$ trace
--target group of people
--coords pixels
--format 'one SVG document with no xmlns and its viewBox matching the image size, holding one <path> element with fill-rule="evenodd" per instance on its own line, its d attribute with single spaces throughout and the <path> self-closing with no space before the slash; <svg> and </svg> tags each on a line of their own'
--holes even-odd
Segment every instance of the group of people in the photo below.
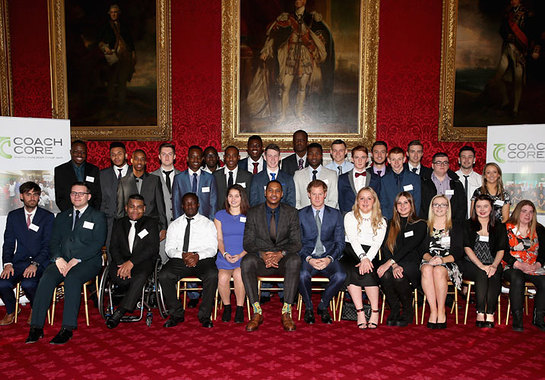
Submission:
<svg viewBox="0 0 545 380">
<path fill-rule="evenodd" d="M 243 306 L 246 295 L 254 311 L 245 329 L 255 332 L 264 321 L 258 287 L 258 276 L 283 277 L 281 324 L 286 331 L 296 330 L 290 311 L 300 292 L 305 306 L 304 322 L 315 323 L 314 309 L 324 324 L 333 323 L 328 307 L 333 297 L 346 288 L 355 307 L 359 329 L 376 329 L 379 324 L 379 293 L 382 288 L 390 308 L 387 326 L 405 326 L 413 321 L 413 289 L 423 291 L 431 308 L 427 327 L 434 329 L 446 328 L 445 305 L 449 283 L 461 289 L 463 279 L 475 282 L 476 325 L 493 328 L 498 296 L 504 279 L 509 286 L 514 330 L 522 330 L 524 283 L 533 282 L 536 288 L 533 323 L 545 331 L 545 276 L 540 275 L 545 255 L 539 251 L 545 230 L 537 221 L 535 204 L 526 200 L 519 202 L 510 216 L 510 197 L 503 187 L 501 169 L 494 163 L 485 164 L 482 176 L 474 172 L 475 152 L 469 145 L 459 149 L 459 171 L 451 172 L 448 154 L 439 151 L 433 155 L 431 169 L 421 164 L 423 145 L 417 140 L 410 142 L 407 151 L 376 140 L 370 150 L 360 145 L 353 148 L 349 162 L 346 143 L 336 139 L 330 147 L 332 162 L 323 166 L 323 147 L 317 143 L 309 143 L 307 132 L 300 130 L 293 134 L 294 153 L 281 160 L 279 147 L 271 143 L 264 148 L 261 136 L 250 136 L 247 146 L 248 157 L 241 160 L 238 147 L 226 146 L 221 168 L 217 151 L 191 146 L 188 151 L 186 171 L 175 170 L 175 145 L 163 142 L 157 151 L 161 167 L 152 173 L 146 172 L 147 156 L 140 148 L 132 153 L 130 166 L 124 144 L 117 142 L 110 144 L 111 167 L 101 170 L 88 162 L 85 142 L 73 141 L 70 161 L 55 168 L 55 196 L 61 213 L 56 216 L 38 206 L 41 187 L 29 181 L 19 187 L 23 207 L 9 213 L 4 239 L 0 294 L 7 307 L 0 325 L 13 323 L 15 301 L 12 288 L 19 281 L 32 306 L 28 344 L 43 338 L 43 327 L 53 291 L 63 281 L 65 297 L 62 328 L 50 343 L 66 344 L 77 325 L 82 284 L 96 277 L 102 268 L 102 248 L 106 245 L 111 279 L 127 292 L 105 324 L 112 329 L 134 308 L 158 259 L 162 265 L 157 278 L 169 317 L 163 326 L 171 328 L 184 321 L 184 307 L 175 289 L 181 277 L 199 277 L 203 283 L 198 318 L 203 327 L 213 327 L 211 316 L 216 288 L 224 305 L 222 320 L 240 323 L 244 322 Z M 312 277 L 318 275 L 329 279 L 315 310 L 312 300 Z M 369 301 L 372 313 L 365 315 L 363 293 Z M 236 308 L 231 307 L 231 279 L 234 284 Z M 197 292 L 189 303 L 199 302 Z"/>
</svg>

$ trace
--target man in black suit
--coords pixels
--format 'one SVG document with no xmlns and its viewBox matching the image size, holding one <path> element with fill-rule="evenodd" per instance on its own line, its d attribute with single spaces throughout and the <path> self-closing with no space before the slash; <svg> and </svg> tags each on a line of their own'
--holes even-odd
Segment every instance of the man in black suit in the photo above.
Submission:
<svg viewBox="0 0 545 380">
<path fill-rule="evenodd" d="M 252 174 L 245 170 L 241 170 L 238 165 L 240 157 L 238 148 L 234 146 L 229 146 L 225 149 L 224 156 L 225 165 L 223 168 L 216 170 L 213 174 L 215 178 L 217 187 L 217 209 L 220 210 L 225 209 L 225 202 L 227 189 L 234 184 L 240 184 L 245 190 L 249 198 L 249 191 L 252 179 Z"/>
<path fill-rule="evenodd" d="M 86 282 L 95 278 L 102 267 L 102 250 L 107 234 L 107 225 L 104 213 L 92 208 L 89 203 L 92 196 L 88 185 L 83 182 L 75 182 L 71 188 L 70 195 L 73 207 L 58 214 L 54 222 L 52 235 L 50 241 L 51 264 L 45 270 L 38 286 L 34 300 L 30 331 L 26 343 L 34 343 L 43 337 L 43 327 L 54 289 L 64 280 L 64 306 L 62 326 L 60 331 L 49 343 L 54 344 L 63 344 L 72 338 L 72 332 L 77 326 L 77 318 L 80 306 L 82 286 Z"/>
<path fill-rule="evenodd" d="M 72 207 L 70 195 L 71 187 L 74 182 L 84 182 L 89 187 L 91 196 L 90 205 L 96 210 L 100 210 L 102 195 L 101 196 L 100 173 L 98 167 L 86 161 L 87 155 L 87 148 L 85 143 L 81 140 L 77 140 L 72 143 L 70 153 L 72 159 L 68 162 L 56 167 L 54 170 L 55 196 L 57 205 L 62 212 Z"/>
<path fill-rule="evenodd" d="M 115 221 L 110 248 L 110 253 L 112 260 L 110 266 L 110 279 L 123 288 L 128 288 L 118 307 L 111 317 L 107 319 L 106 324 L 109 328 L 117 327 L 125 313 L 133 311 L 142 294 L 142 290 L 154 269 L 154 265 L 159 251 L 159 237 L 158 222 L 153 218 L 144 215 L 146 207 L 144 198 L 138 194 L 131 194 L 125 207 L 127 216 Z"/>
<path fill-rule="evenodd" d="M 307 158 L 308 135 L 306 131 L 302 130 L 297 130 L 293 135 L 293 145 L 294 153 L 282 160 L 282 164 L 281 169 L 292 177 L 294 175 L 295 171 L 303 169 L 309 165 Z"/>
<path fill-rule="evenodd" d="M 125 206 L 128 202 L 129 196 L 133 194 L 139 194 L 144 197 L 146 206 L 145 215 L 153 217 L 158 221 L 160 230 L 160 240 L 164 240 L 166 236 L 167 222 L 166 217 L 165 204 L 160 179 L 155 175 L 151 175 L 145 171 L 147 160 L 145 152 L 137 148 L 133 153 L 131 158 L 132 168 L 132 173 L 122 178 L 119 183 L 117 191 L 117 218 L 121 218 L 126 215 Z"/>
<path fill-rule="evenodd" d="M 421 164 L 421 160 L 423 156 L 423 146 L 420 140 L 413 140 L 409 142 L 406 154 L 407 156 L 407 161 L 404 165 L 404 168 L 418 175 L 422 178 L 430 178 L 432 173 L 432 169 Z"/>
<path fill-rule="evenodd" d="M 248 138 L 247 145 L 247 151 L 248 157 L 247 157 L 239 161 L 239 168 L 247 171 L 255 175 L 261 171 L 266 167 L 264 161 L 263 156 L 264 148 L 262 138 L 258 135 L 253 135 Z"/>
<path fill-rule="evenodd" d="M 280 202 L 283 195 L 282 186 L 278 180 L 272 180 L 266 185 L 265 192 L 266 201 L 248 210 L 243 243 L 243 247 L 249 253 L 242 259 L 241 266 L 242 276 L 246 291 L 254 311 L 254 315 L 246 327 L 246 331 L 255 331 L 263 321 L 262 310 L 258 299 L 257 277 L 275 275 L 284 276 L 284 301 L 281 320 L 283 326 L 286 331 L 294 331 L 296 327 L 291 316 L 291 306 L 295 301 L 298 286 L 301 261 L 298 254 L 302 246 L 300 232 L 298 211 L 293 207 Z"/>
</svg>

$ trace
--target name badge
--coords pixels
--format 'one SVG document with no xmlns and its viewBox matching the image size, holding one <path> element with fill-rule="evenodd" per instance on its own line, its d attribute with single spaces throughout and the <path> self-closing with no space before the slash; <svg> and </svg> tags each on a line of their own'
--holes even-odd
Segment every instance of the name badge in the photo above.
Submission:
<svg viewBox="0 0 545 380">
<path fill-rule="evenodd" d="M 441 238 L 441 245 L 444 246 L 450 246 L 450 236 L 445 236 Z"/>
<path fill-rule="evenodd" d="M 404 233 L 404 237 L 406 238 L 414 236 L 414 232 L 411 230 L 412 231 L 408 231 Z"/>
<path fill-rule="evenodd" d="M 450 189 L 445 191 L 445 195 L 454 195 L 454 190 Z"/>
<path fill-rule="evenodd" d="M 244 182 L 238 184 L 240 185 L 240 186 L 244 188 L 246 188 L 246 183 Z"/>
<path fill-rule="evenodd" d="M 413 188 L 412 184 L 407 185 L 403 186 L 403 190 L 406 191 L 412 191 L 413 189 Z"/>
<path fill-rule="evenodd" d="M 88 182 L 94 183 L 95 178 L 91 176 L 86 176 L 85 181 Z"/>
<path fill-rule="evenodd" d="M 210 191 L 210 187 L 203 187 L 202 190 L 203 193 L 209 193 Z"/>
<path fill-rule="evenodd" d="M 246 217 L 245 216 L 241 216 L 240 218 L 240 222 L 242 223 L 246 223 Z"/>
<path fill-rule="evenodd" d="M 479 240 L 483 242 L 489 242 L 489 236 L 479 236 Z"/>
<path fill-rule="evenodd" d="M 502 207 L 503 206 L 505 202 L 502 200 L 496 200 L 494 203 L 494 205 Z"/>
<path fill-rule="evenodd" d="M 38 232 L 39 228 L 40 227 L 36 225 L 32 223 L 31 223 L 28 228 L 33 231 L 36 232 Z"/>
<path fill-rule="evenodd" d="M 145 229 L 142 230 L 142 231 L 138 233 L 138 235 L 140 238 L 141 239 L 142 239 L 149 234 L 147 230 Z"/>
<path fill-rule="evenodd" d="M 90 229 L 88 230 L 93 230 L 94 226 L 94 222 L 84 221 L 83 228 Z"/>
</svg>

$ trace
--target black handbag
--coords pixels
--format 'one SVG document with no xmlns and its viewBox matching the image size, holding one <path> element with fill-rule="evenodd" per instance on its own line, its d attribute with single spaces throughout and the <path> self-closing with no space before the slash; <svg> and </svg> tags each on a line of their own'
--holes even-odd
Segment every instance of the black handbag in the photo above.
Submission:
<svg viewBox="0 0 545 380">
<path fill-rule="evenodd" d="M 341 317 L 342 320 L 346 320 L 355 321 L 357 320 L 357 312 L 354 303 L 350 302 L 348 303 L 343 303 L 343 307 Z M 368 304 L 364 304 L 363 307 L 366 319 L 368 321 L 371 315 L 371 306 Z"/>
</svg>

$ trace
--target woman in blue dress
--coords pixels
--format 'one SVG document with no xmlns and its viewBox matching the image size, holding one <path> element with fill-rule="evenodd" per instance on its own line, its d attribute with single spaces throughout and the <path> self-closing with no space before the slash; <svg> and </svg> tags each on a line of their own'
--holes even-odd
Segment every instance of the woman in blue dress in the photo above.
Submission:
<svg viewBox="0 0 545 380">
<path fill-rule="evenodd" d="M 225 203 L 225 210 L 221 210 L 216 213 L 214 222 L 217 230 L 218 248 L 219 252 L 217 256 L 216 263 L 218 270 L 218 290 L 224 305 L 224 309 L 222 321 L 226 322 L 230 321 L 232 309 L 230 299 L 230 281 L 232 276 L 234 283 L 234 288 L 236 299 L 235 323 L 244 323 L 243 308 L 245 296 L 245 291 L 241 276 L 240 261 L 247 253 L 243 248 L 243 238 L 246 219 L 246 214 L 249 207 L 249 203 L 247 195 L 244 188 L 238 184 L 228 187 Z"/>
</svg>

